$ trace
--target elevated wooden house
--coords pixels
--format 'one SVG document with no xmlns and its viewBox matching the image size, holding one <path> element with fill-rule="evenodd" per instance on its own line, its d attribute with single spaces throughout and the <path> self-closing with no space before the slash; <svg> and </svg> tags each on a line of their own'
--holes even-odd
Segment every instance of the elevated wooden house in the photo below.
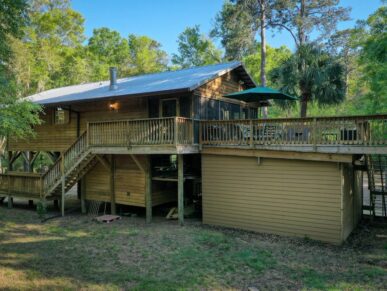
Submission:
<svg viewBox="0 0 387 291">
<path fill-rule="evenodd" d="M 82 211 L 86 211 L 86 201 L 108 201 L 114 214 L 117 204 L 145 207 L 147 220 L 151 222 L 153 206 L 177 201 L 180 224 L 184 222 L 184 203 L 196 192 L 203 193 L 203 223 L 213 224 L 271 233 L 302 236 L 338 243 L 344 240 L 356 225 L 361 215 L 361 172 L 355 171 L 354 162 L 367 153 L 386 153 L 385 116 L 258 120 L 259 103 L 246 103 L 222 96 L 256 86 L 240 62 L 223 64 L 117 79 L 115 70 L 111 69 L 111 81 L 106 81 L 54 89 L 31 96 L 31 100 L 44 106 L 43 124 L 35 128 L 36 138 L 25 140 L 8 139 L 7 149 L 10 165 L 7 173 L 0 175 L 0 193 L 9 197 L 23 197 L 30 199 L 61 200 L 63 214 L 66 192 L 78 182 Z M 12 162 L 22 154 L 29 170 L 39 152 L 47 152 L 56 162 L 44 173 L 13 172 Z M 372 129 L 380 134 L 372 135 Z"/>
</svg>

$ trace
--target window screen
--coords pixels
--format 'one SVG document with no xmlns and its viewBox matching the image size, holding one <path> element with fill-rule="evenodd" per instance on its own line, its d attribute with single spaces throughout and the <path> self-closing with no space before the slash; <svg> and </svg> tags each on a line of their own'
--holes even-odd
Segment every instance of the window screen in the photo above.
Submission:
<svg viewBox="0 0 387 291">
<path fill-rule="evenodd" d="M 158 118 L 159 116 L 159 99 L 157 98 L 149 98 L 148 103 L 149 118 Z"/>
<path fill-rule="evenodd" d="M 210 120 L 219 120 L 219 100 L 209 99 L 207 105 L 207 118 Z"/>
</svg>

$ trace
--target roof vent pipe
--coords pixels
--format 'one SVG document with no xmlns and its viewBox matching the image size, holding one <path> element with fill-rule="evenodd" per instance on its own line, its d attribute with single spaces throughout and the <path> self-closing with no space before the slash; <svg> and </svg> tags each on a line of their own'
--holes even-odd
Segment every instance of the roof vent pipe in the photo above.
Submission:
<svg viewBox="0 0 387 291">
<path fill-rule="evenodd" d="M 115 67 L 111 67 L 109 68 L 110 74 L 110 85 L 109 89 L 112 90 L 116 90 L 118 88 L 117 81 L 117 68 Z"/>
</svg>

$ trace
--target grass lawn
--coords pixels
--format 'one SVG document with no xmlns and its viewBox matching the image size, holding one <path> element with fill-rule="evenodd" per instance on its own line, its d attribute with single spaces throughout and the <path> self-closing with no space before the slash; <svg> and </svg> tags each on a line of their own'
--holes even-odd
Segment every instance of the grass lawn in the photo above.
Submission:
<svg viewBox="0 0 387 291">
<path fill-rule="evenodd" d="M 387 226 L 379 223 L 373 226 L 362 225 L 343 246 L 334 246 L 302 239 L 295 239 L 203 226 L 199 222 L 188 221 L 186 226 L 180 228 L 176 222 L 159 219 L 150 225 L 146 225 L 143 218 L 126 218 L 110 224 L 100 224 L 92 221 L 89 217 L 75 214 L 41 223 L 35 211 L 22 209 L 7 209 L 4 205 L 0 209 L 0 289 L 50 290 L 55 289 L 111 290 L 126 289 L 149 290 L 198 289 L 245 289 L 251 285 L 260 289 L 355 289 L 380 290 L 387 287 Z"/>
</svg>

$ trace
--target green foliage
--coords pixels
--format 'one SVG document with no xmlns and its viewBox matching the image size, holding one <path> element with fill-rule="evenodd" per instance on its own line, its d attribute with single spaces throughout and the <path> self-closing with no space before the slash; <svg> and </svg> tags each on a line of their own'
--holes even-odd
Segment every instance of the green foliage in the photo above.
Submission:
<svg viewBox="0 0 387 291">
<path fill-rule="evenodd" d="M 108 67 L 114 66 L 118 68 L 119 75 L 124 76 L 129 74 L 129 65 L 130 61 L 129 46 L 128 40 L 124 38 L 117 32 L 104 27 L 105 28 L 94 29 L 93 34 L 89 40 L 87 45 L 88 59 L 90 59 L 92 80 L 98 80 L 108 78 Z"/>
<path fill-rule="evenodd" d="M 10 42 L 14 56 L 10 64 L 9 69 L 16 78 L 17 85 L 21 90 L 21 95 L 27 95 L 49 89 L 81 82 L 86 80 L 85 76 L 86 64 L 82 58 L 82 43 L 85 38 L 83 34 L 84 29 L 83 26 L 84 20 L 81 14 L 71 9 L 70 5 L 68 1 L 43 0 L 33 0 L 29 12 L 30 23 L 23 28 L 25 36 L 22 40 L 14 39 Z"/>
<path fill-rule="evenodd" d="M 0 80 L 0 137 L 12 137 L 23 138 L 33 133 L 32 127 L 37 124 L 40 124 L 39 114 L 41 110 L 40 106 L 24 99 L 20 99 L 16 98 L 16 92 L 15 87 L 11 85 L 11 80 L 7 79 Z"/>
<path fill-rule="evenodd" d="M 42 200 L 37 203 L 37 207 L 36 209 L 38 216 L 40 219 L 44 219 L 47 213 L 47 206 L 45 202 L 45 201 Z"/>
<path fill-rule="evenodd" d="M 27 100 L 18 99 L 18 89 L 12 73 L 9 69 L 9 65 L 14 56 L 11 50 L 10 40 L 15 39 L 22 36 L 22 28 L 27 22 L 27 5 L 25 1 L 18 0 L 14 1 L 1 0 L 0 3 L 0 88 L 0 149 L 2 147 L 5 137 L 25 137 L 32 133 L 32 126 L 40 123 L 39 117 L 40 107 L 31 103 Z"/>
<path fill-rule="evenodd" d="M 26 24 L 28 20 L 27 9 L 27 0 L 0 0 L 0 58 L 0 63 L 1 65 L 8 59 L 11 54 L 11 50 L 9 46 L 8 39 L 9 36 L 20 37 L 22 34 L 22 27 Z"/>
<path fill-rule="evenodd" d="M 212 40 L 205 36 L 204 34 L 200 33 L 200 29 L 198 25 L 191 27 L 193 28 L 188 27 L 179 35 L 178 40 L 178 50 L 179 54 L 174 54 L 172 57 L 172 63 L 182 68 L 186 68 L 194 66 L 200 66 L 218 63 L 222 60 L 222 52 L 218 49 L 217 49 Z"/>
<path fill-rule="evenodd" d="M 146 36 L 138 36 L 131 34 L 129 37 L 129 47 L 131 62 L 130 67 L 132 75 L 151 73 L 162 71 L 167 69 L 167 65 L 168 61 L 167 53 L 161 49 L 161 44 L 154 40 Z"/>
<path fill-rule="evenodd" d="M 225 49 L 225 58 L 229 60 L 242 59 L 244 56 L 255 53 L 256 40 L 255 42 L 256 27 L 252 26 L 252 16 L 250 11 L 229 1 L 225 1 L 221 11 L 216 15 L 214 27 L 209 36 L 220 38 L 222 44 Z"/>
<path fill-rule="evenodd" d="M 383 6 L 368 18 L 362 30 L 365 35 L 360 42 L 359 64 L 361 65 L 363 76 L 361 80 L 369 87 L 369 93 L 366 95 L 369 100 L 366 105 L 366 109 L 368 113 L 374 113 L 383 109 L 386 113 L 387 103 L 387 7 Z"/>
<path fill-rule="evenodd" d="M 308 102 L 314 101 L 321 105 L 328 105 L 337 104 L 343 101 L 345 97 L 345 91 L 344 70 L 343 66 L 330 55 L 313 44 L 308 44 L 299 47 L 293 55 L 278 68 L 272 71 L 272 80 L 285 92 L 292 95 L 301 97 L 301 117 L 305 117 L 307 113 L 307 106 Z"/>
<path fill-rule="evenodd" d="M 284 62 L 289 59 L 292 54 L 289 48 L 282 46 L 278 48 L 274 48 L 267 45 L 266 51 L 267 49 L 266 62 L 266 70 L 269 75 L 272 70 L 280 66 Z M 246 67 L 250 74 L 257 83 L 259 82 L 261 70 L 260 64 L 261 60 L 261 54 L 259 53 L 260 49 L 260 44 L 257 45 L 256 53 L 246 56 L 243 60 Z M 267 85 L 268 87 L 275 85 L 269 79 Z"/>
</svg>

